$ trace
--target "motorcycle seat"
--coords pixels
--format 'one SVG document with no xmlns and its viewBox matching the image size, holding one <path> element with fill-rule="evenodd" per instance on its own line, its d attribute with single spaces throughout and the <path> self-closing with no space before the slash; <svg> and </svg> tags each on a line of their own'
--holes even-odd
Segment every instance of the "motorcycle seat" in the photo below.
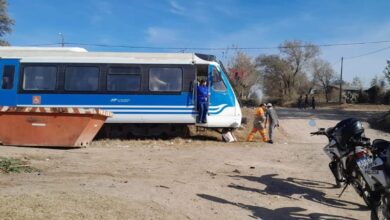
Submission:
<svg viewBox="0 0 390 220">
<path fill-rule="evenodd" d="M 372 146 L 373 148 L 378 150 L 381 151 L 388 149 L 390 146 L 390 142 L 382 139 L 377 139 L 373 141 Z"/>
<path fill-rule="evenodd" d="M 390 182 L 390 158 L 390 142 L 385 140 L 377 139 L 379 140 L 375 140 L 374 142 L 376 141 L 376 146 L 380 147 L 378 149 L 383 152 L 387 152 L 385 154 L 386 156 L 382 158 L 384 161 L 384 171 L 386 175 L 386 180 L 389 186 Z"/>
</svg>

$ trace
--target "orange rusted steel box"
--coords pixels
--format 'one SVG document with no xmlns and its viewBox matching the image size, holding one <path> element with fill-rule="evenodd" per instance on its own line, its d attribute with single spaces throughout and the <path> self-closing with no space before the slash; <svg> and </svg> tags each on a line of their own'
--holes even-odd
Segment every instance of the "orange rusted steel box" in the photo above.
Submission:
<svg viewBox="0 0 390 220">
<path fill-rule="evenodd" d="M 4 106 L 0 108 L 0 140 L 3 145 L 32 146 L 55 147 L 84 147 L 90 144 L 92 140 L 103 125 L 107 118 L 112 116 L 113 113 L 97 109 L 71 108 L 54 108 L 32 107 L 8 107 Z"/>
</svg>

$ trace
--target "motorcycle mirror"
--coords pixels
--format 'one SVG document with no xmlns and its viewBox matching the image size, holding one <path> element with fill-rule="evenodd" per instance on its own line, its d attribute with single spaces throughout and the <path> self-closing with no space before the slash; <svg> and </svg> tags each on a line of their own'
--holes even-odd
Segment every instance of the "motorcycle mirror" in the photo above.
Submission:
<svg viewBox="0 0 390 220">
<path fill-rule="evenodd" d="M 313 119 L 312 119 L 308 121 L 308 125 L 312 127 L 316 127 L 316 121 Z"/>
</svg>

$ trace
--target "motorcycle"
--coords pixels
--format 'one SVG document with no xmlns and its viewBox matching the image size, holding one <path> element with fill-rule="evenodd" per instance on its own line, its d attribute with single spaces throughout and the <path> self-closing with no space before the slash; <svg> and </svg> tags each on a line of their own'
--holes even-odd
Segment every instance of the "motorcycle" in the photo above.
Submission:
<svg viewBox="0 0 390 220">
<path fill-rule="evenodd" d="M 365 172 L 371 179 L 373 182 L 373 187 L 375 191 L 379 192 L 379 200 L 372 209 L 371 216 L 371 220 L 376 220 L 380 219 L 382 220 L 386 219 L 390 219 L 390 158 L 390 142 L 385 140 L 379 139 L 375 139 L 372 144 L 371 149 L 373 156 L 373 161 L 366 167 Z"/>
<path fill-rule="evenodd" d="M 373 161 L 373 157 L 370 148 L 370 139 L 365 137 L 364 133 L 364 129 L 361 122 L 357 119 L 353 118 L 349 118 L 341 121 L 335 126 L 327 129 L 321 128 L 315 132 L 311 132 L 311 135 L 323 135 L 328 138 L 329 142 L 324 148 L 324 151 L 331 160 L 329 167 L 335 178 L 336 183 L 336 187 L 341 188 L 344 183 L 344 188 L 339 196 L 340 198 L 343 193 L 350 184 L 355 190 L 364 200 L 368 207 L 372 208 L 376 206 L 378 200 L 379 194 L 373 187 L 375 182 L 365 172 Z"/>
</svg>

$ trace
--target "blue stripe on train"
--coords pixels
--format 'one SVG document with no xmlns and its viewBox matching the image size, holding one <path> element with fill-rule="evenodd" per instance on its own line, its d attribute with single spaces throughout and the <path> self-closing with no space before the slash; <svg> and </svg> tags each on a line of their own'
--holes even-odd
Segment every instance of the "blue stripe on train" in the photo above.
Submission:
<svg viewBox="0 0 390 220">
<path fill-rule="evenodd" d="M 135 94 L 131 95 L 113 94 L 17 94 L 17 105 L 32 105 L 33 96 L 41 96 L 41 105 L 110 105 L 114 106 L 116 105 L 120 106 L 127 105 L 134 105 L 138 106 L 142 105 L 151 106 L 155 105 L 158 106 L 185 106 L 190 107 L 194 105 L 191 93 L 187 93 L 183 92 L 183 93 L 176 95 L 145 95 L 141 94 L 137 95 Z M 225 97 L 225 100 L 212 100 L 212 105 L 217 106 L 222 104 L 226 104 L 228 106 L 234 106 L 234 103 Z"/>
<path fill-rule="evenodd" d="M 147 112 L 140 110 L 141 111 L 127 112 L 116 112 L 115 110 L 111 110 L 109 109 L 103 108 L 103 110 L 107 110 L 113 112 L 115 114 L 160 114 L 182 114 L 197 115 L 198 113 L 197 111 L 179 112 L 175 111 L 167 112 L 158 112 L 158 110 L 157 110 L 154 112 Z M 222 112 L 228 106 L 225 106 L 221 108 L 221 109 L 216 112 L 212 112 L 212 110 L 209 111 L 209 114 L 212 115 L 216 115 Z"/>
</svg>

